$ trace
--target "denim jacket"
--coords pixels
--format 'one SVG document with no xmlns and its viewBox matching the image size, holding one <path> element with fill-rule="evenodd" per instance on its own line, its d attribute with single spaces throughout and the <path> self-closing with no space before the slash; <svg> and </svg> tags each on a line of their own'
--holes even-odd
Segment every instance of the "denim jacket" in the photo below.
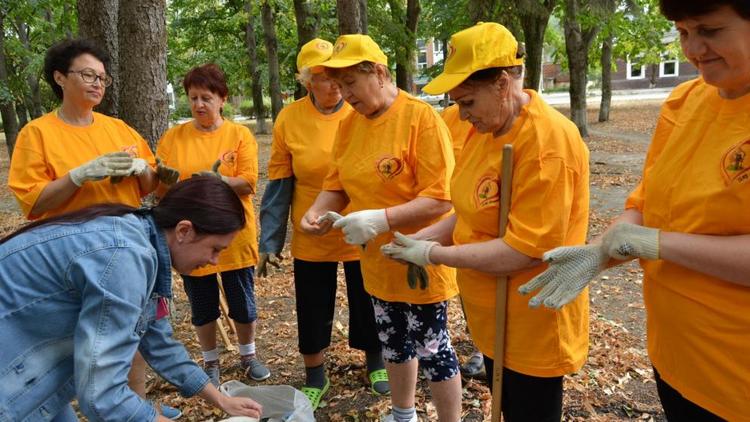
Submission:
<svg viewBox="0 0 750 422">
<path fill-rule="evenodd" d="M 0 421 L 50 421 L 76 397 L 81 411 L 91 421 L 150 421 L 156 418 L 155 409 L 127 387 L 128 374 L 134 353 L 138 349 L 152 368 L 162 377 L 179 388 L 183 396 L 191 396 L 202 390 L 209 380 L 201 368 L 191 360 L 184 347 L 173 338 L 171 326 L 166 318 L 155 319 L 158 297 L 171 297 L 171 262 L 165 236 L 149 216 L 131 214 L 121 217 L 100 217 L 84 223 L 54 224 L 35 228 L 0 245 L 0 399 Z"/>
<path fill-rule="evenodd" d="M 262 253 L 280 253 L 284 246 L 286 235 L 290 209 L 294 188 L 294 177 L 269 180 L 266 186 L 260 207 L 260 222 L 261 230 L 259 242 L 259 251 Z"/>
</svg>

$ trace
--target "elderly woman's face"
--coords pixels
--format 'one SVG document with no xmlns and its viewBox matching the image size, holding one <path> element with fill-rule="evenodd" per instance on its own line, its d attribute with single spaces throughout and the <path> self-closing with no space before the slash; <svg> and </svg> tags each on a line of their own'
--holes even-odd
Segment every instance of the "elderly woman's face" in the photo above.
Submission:
<svg viewBox="0 0 750 422">
<path fill-rule="evenodd" d="M 69 68 L 65 75 L 56 72 L 56 81 L 60 84 L 63 89 L 63 96 L 64 100 L 81 106 L 85 108 L 93 108 L 101 102 L 105 93 L 104 78 L 108 78 L 103 63 L 91 54 L 85 53 L 73 59 Z M 93 79 L 93 82 L 87 82 L 84 78 L 88 80 Z"/>
<path fill-rule="evenodd" d="M 188 99 L 190 104 L 192 116 L 203 126 L 210 126 L 220 117 L 221 109 L 225 102 L 225 98 L 220 97 L 219 95 L 205 88 L 197 86 L 191 86 L 188 90 Z"/>
<path fill-rule="evenodd" d="M 380 112 L 385 103 L 380 82 L 376 73 L 365 73 L 352 69 L 348 69 L 341 72 L 337 77 L 336 81 L 340 88 L 343 98 L 359 113 L 366 116 L 373 116 Z"/>
<path fill-rule="evenodd" d="M 320 107 L 329 109 L 335 107 L 340 101 L 342 97 L 341 92 L 337 83 L 323 72 L 320 72 L 312 74 L 308 88 L 312 93 L 316 102 Z"/>
<path fill-rule="evenodd" d="M 680 35 L 680 39 L 683 52 L 690 62 L 696 66 L 707 83 L 717 87 L 725 96 L 732 97 L 746 93 L 750 90 L 750 21 L 742 18 L 730 6 L 725 6 L 711 13 L 675 22 L 676 27 Z"/>
<path fill-rule="evenodd" d="M 460 85 L 449 92 L 450 97 L 458 104 L 461 119 L 469 121 L 476 129 L 479 133 L 493 133 L 501 129 L 507 120 L 511 111 L 506 107 L 502 106 L 503 100 L 499 81 L 491 83 L 479 83 L 465 82 Z"/>
</svg>

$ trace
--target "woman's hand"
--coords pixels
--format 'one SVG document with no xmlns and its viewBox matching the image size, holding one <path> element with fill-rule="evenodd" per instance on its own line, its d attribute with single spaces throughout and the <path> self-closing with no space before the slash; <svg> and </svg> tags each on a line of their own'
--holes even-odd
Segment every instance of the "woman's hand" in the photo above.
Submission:
<svg viewBox="0 0 750 422">
<path fill-rule="evenodd" d="M 300 229 L 304 232 L 316 235 L 323 235 L 327 233 L 331 230 L 333 223 L 332 219 L 326 217 L 328 213 L 320 213 L 312 208 L 305 213 L 300 222 Z"/>
<path fill-rule="evenodd" d="M 241 397 L 231 397 L 222 395 L 219 401 L 219 407 L 231 416 L 246 416 L 258 418 L 262 415 L 262 407 L 260 404 L 249 398 Z"/>
<path fill-rule="evenodd" d="M 395 231 L 394 239 L 391 243 L 381 246 L 381 251 L 385 256 L 398 261 L 412 263 L 421 266 L 432 265 L 430 258 L 430 252 L 432 248 L 439 245 L 438 243 L 433 241 L 418 240 Z"/>
</svg>

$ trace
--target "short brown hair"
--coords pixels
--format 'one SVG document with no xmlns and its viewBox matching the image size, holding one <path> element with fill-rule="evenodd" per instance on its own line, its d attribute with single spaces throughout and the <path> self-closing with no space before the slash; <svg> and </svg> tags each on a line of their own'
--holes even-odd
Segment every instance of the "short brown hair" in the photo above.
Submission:
<svg viewBox="0 0 750 422">
<path fill-rule="evenodd" d="M 729 6 L 740 16 L 746 20 L 750 20 L 750 3 L 746 0 L 716 0 L 712 1 L 698 0 L 660 0 L 660 8 L 663 15 L 668 19 L 672 21 L 679 21 L 711 13 L 724 6 Z"/>
<path fill-rule="evenodd" d="M 224 73 L 218 65 L 211 63 L 195 67 L 186 74 L 183 81 L 183 85 L 186 95 L 191 87 L 200 87 L 208 90 L 222 98 L 226 98 L 229 92 Z"/>
</svg>

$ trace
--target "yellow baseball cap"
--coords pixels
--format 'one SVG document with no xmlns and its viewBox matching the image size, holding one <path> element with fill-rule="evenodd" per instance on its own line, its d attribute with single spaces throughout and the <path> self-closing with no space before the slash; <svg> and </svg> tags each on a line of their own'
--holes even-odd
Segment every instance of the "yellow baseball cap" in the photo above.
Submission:
<svg viewBox="0 0 750 422">
<path fill-rule="evenodd" d="M 303 45 L 297 57 L 297 69 L 299 73 L 305 68 L 313 69 L 330 58 L 333 51 L 333 45 L 328 41 L 318 38 L 316 38 Z"/>
<path fill-rule="evenodd" d="M 332 68 L 342 68 L 352 66 L 365 61 L 386 65 L 387 67 L 387 58 L 378 45 L 368 35 L 356 34 L 341 35 L 337 40 L 333 48 L 333 54 L 329 60 L 321 64 L 321 66 Z"/>
<path fill-rule="evenodd" d="M 509 30 L 497 23 L 484 23 L 480 22 L 474 26 L 456 33 L 451 36 L 448 53 L 443 72 L 421 89 L 428 94 L 439 94 L 447 92 L 459 85 L 473 73 L 479 70 L 497 67 L 509 67 L 523 64 L 523 58 L 517 58 L 518 42 Z"/>
</svg>

